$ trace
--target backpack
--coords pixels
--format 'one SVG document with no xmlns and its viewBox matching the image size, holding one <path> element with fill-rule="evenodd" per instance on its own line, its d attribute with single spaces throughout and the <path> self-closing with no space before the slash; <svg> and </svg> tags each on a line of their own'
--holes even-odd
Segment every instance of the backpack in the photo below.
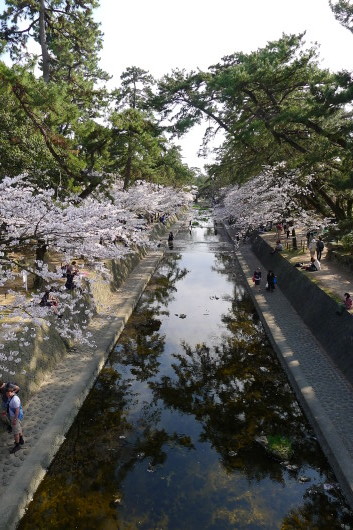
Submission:
<svg viewBox="0 0 353 530">
<path fill-rule="evenodd" d="M 318 241 L 317 246 L 318 250 L 321 250 L 321 252 L 324 248 L 324 242 L 322 241 Z"/>
<path fill-rule="evenodd" d="M 14 413 L 16 409 L 16 408 L 11 407 L 10 406 L 12 400 L 14 396 L 8 401 L 7 407 L 7 411 L 8 415 L 10 412 L 10 408 L 11 408 L 12 412 Z M 24 415 L 23 411 L 22 404 L 20 404 L 20 408 L 18 418 L 20 422 L 22 420 Z"/>
</svg>

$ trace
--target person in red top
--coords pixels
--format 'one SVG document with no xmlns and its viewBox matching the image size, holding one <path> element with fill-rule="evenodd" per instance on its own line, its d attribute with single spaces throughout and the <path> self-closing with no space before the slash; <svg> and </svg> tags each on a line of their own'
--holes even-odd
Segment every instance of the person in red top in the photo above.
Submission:
<svg viewBox="0 0 353 530">
<path fill-rule="evenodd" d="M 353 306 L 353 301 L 349 293 L 344 293 L 344 297 L 343 302 L 340 307 L 340 310 L 336 312 L 338 315 L 342 315 L 346 309 L 348 312 Z"/>
</svg>

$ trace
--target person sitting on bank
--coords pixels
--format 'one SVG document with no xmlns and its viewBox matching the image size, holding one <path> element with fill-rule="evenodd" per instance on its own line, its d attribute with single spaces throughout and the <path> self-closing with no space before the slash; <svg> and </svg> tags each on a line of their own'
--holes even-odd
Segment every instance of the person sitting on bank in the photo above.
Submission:
<svg viewBox="0 0 353 530">
<path fill-rule="evenodd" d="M 343 303 L 340 305 L 340 309 L 335 313 L 338 315 L 343 315 L 343 314 L 345 310 L 350 311 L 348 310 L 352 309 L 353 303 L 353 301 L 349 293 L 345 292 L 344 295 Z"/>
<path fill-rule="evenodd" d="M 271 254 L 275 254 L 274 253 L 283 251 L 283 246 L 280 240 L 277 240 L 276 245 L 274 248 L 271 252 Z"/>
<path fill-rule="evenodd" d="M 318 269 L 315 263 L 316 259 L 312 257 L 309 265 L 300 267 L 303 269 L 309 272 L 314 272 L 318 270 Z"/>
<path fill-rule="evenodd" d="M 55 296 L 52 288 L 46 290 L 41 299 L 39 303 L 40 307 L 48 307 L 53 308 L 53 309 L 55 313 L 57 312 L 58 300 Z"/>
</svg>

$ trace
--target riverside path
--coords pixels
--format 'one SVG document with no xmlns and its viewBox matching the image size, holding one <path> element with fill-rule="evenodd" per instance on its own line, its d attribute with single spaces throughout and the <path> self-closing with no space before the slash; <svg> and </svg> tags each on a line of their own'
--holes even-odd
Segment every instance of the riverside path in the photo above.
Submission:
<svg viewBox="0 0 353 530">
<path fill-rule="evenodd" d="M 280 285 L 273 294 L 265 290 L 255 291 L 252 280 L 253 271 L 259 266 L 266 275 L 266 270 L 259 259 L 252 251 L 250 243 L 240 246 L 235 253 L 240 263 L 251 294 L 269 336 L 295 391 L 298 398 L 313 426 L 323 449 L 339 480 L 349 503 L 353 507 L 353 389 L 351 385 L 337 368 L 281 291 Z M 319 279 L 322 286 L 326 285 L 339 296 L 340 290 L 348 290 L 352 285 L 351 275 L 341 270 L 335 265 L 325 259 Z M 226 227 L 230 238 L 235 236 L 234 228 Z"/>
</svg>

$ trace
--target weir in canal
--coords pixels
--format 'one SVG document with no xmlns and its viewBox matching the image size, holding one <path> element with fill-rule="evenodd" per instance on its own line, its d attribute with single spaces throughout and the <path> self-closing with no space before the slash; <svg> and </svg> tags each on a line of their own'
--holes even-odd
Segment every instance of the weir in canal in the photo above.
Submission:
<svg viewBox="0 0 353 530">
<path fill-rule="evenodd" d="M 79 414 L 20 525 L 20 529 L 62 528 L 97 529 L 268 529 L 353 528 L 353 518 L 335 478 L 300 408 L 266 336 L 244 284 L 234 257 L 232 245 L 222 231 L 216 233 L 207 213 L 199 213 L 190 231 L 187 226 L 176 234 L 173 244 L 147 288 L 113 352 Z"/>
</svg>

